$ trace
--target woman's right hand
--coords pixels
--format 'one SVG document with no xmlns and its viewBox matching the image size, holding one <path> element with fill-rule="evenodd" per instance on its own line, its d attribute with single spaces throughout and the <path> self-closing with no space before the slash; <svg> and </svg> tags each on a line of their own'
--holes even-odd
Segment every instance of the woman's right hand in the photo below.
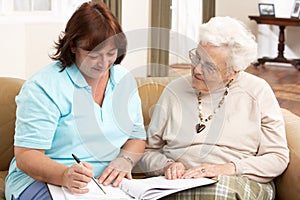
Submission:
<svg viewBox="0 0 300 200">
<path fill-rule="evenodd" d="M 171 162 L 171 164 L 169 163 L 168 162 L 164 168 L 164 174 L 166 178 L 171 180 L 179 178 L 183 177 L 182 176 L 185 172 L 185 166 L 180 162 Z"/>
<path fill-rule="evenodd" d="M 75 164 L 67 168 L 64 172 L 63 176 L 63 180 L 64 186 L 68 188 L 71 192 L 81 194 L 87 193 L 90 190 L 87 188 L 86 187 L 91 180 L 91 179 L 94 175 L 92 167 L 92 165 L 86 162 L 82 162 L 79 164 Z"/>
</svg>

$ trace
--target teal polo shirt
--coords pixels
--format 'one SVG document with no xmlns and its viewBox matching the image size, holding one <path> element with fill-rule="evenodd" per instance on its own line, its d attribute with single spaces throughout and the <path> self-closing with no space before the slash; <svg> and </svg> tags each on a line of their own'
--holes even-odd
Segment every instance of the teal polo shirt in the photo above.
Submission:
<svg viewBox="0 0 300 200">
<path fill-rule="evenodd" d="M 60 63 L 56 62 L 44 68 L 29 79 L 23 86 L 19 94 L 16 98 L 17 108 L 16 128 L 14 145 L 29 148 L 46 150 L 45 154 L 52 159 L 60 163 L 70 166 L 75 163 L 71 155 L 72 153 L 78 156 L 81 161 L 86 161 L 93 165 L 95 176 L 99 176 L 111 161 L 116 158 L 120 151 L 120 149 L 128 139 L 136 139 L 145 140 L 146 136 L 143 121 L 140 98 L 138 94 L 137 86 L 134 77 L 124 68 L 119 65 L 114 65 L 110 70 L 110 77 L 108 81 L 102 106 L 94 102 L 91 89 L 80 72 L 75 64 L 67 68 L 61 72 Z M 12 194 L 16 199 L 22 191 L 31 184 L 34 180 L 17 168 L 15 158 L 11 162 L 8 175 L 6 179 L 6 198 L 10 199 Z"/>
</svg>

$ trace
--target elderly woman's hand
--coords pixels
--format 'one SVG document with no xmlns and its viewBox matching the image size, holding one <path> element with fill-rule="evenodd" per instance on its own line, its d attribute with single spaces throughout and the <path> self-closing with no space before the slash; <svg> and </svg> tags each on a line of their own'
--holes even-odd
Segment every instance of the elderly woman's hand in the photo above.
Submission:
<svg viewBox="0 0 300 200">
<path fill-rule="evenodd" d="M 117 158 L 113 160 L 98 178 L 99 182 L 103 184 L 104 185 L 108 185 L 112 183 L 113 187 L 117 187 L 124 177 L 129 178 L 127 179 L 132 179 L 131 171 L 133 166 L 131 165 L 133 164 L 123 157 L 117 157 Z"/>
<path fill-rule="evenodd" d="M 167 179 L 174 179 L 181 178 L 185 171 L 185 166 L 180 162 L 170 162 L 169 164 L 168 162 L 164 168 L 164 174 Z"/>
<path fill-rule="evenodd" d="M 199 166 L 188 169 L 182 177 L 183 178 L 191 178 L 210 177 L 214 177 L 220 175 L 235 175 L 235 170 L 236 172 L 235 166 L 234 164 L 230 162 L 231 163 L 221 164 L 212 164 L 206 163 L 199 165 Z"/>
</svg>

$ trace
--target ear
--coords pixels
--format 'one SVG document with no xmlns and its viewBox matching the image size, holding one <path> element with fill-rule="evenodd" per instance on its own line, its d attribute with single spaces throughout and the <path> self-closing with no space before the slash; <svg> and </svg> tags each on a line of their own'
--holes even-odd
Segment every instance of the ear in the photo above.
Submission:
<svg viewBox="0 0 300 200">
<path fill-rule="evenodd" d="M 71 52 L 75 54 L 77 50 L 77 49 L 73 42 L 70 42 L 70 44 Z"/>
</svg>

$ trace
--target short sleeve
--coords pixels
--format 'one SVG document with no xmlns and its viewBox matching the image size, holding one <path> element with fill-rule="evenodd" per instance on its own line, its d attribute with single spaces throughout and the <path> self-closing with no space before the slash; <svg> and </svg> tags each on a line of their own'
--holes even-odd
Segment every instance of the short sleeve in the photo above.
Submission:
<svg viewBox="0 0 300 200">
<path fill-rule="evenodd" d="M 16 99 L 17 108 L 16 115 L 16 121 L 15 146 L 40 149 L 50 149 L 52 142 L 58 123 L 60 113 L 58 108 L 49 95 L 46 90 L 37 83 L 33 81 L 30 81 L 25 83 Z"/>
</svg>

